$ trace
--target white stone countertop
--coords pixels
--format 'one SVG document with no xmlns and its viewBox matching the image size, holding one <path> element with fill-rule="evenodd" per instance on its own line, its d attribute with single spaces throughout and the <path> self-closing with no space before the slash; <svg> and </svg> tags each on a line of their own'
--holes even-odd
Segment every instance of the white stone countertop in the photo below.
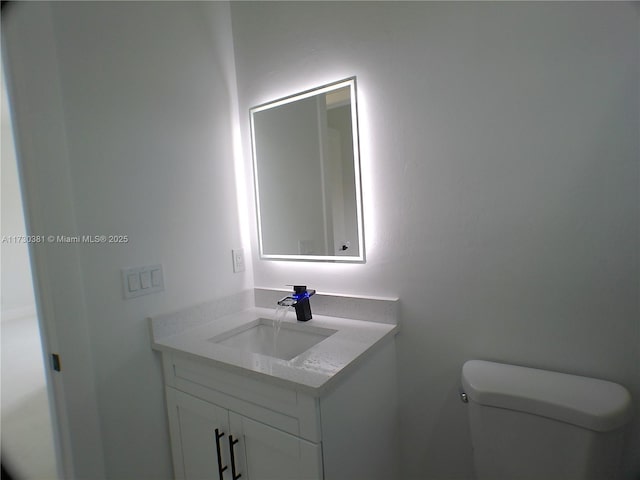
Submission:
<svg viewBox="0 0 640 480">
<path fill-rule="evenodd" d="M 223 316 L 211 321 L 160 337 L 152 326 L 152 347 L 156 350 L 177 353 L 185 353 L 210 362 L 218 368 L 225 368 L 238 373 L 319 396 L 338 378 L 354 367 L 377 345 L 382 344 L 384 339 L 391 339 L 398 331 L 398 325 L 348 319 L 314 314 L 309 322 L 297 322 L 293 313 L 288 314 L 282 323 L 295 324 L 295 328 L 309 328 L 311 332 L 315 328 L 335 330 L 336 332 L 289 361 L 280 359 L 215 343 L 211 339 L 235 329 L 242 330 L 242 327 L 260 318 L 273 319 L 276 310 L 267 308 L 250 308 L 239 312 Z"/>
</svg>

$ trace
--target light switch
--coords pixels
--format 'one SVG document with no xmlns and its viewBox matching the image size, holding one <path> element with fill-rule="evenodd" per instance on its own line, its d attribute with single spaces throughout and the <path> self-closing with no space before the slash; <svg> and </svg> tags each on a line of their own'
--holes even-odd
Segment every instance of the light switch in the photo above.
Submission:
<svg viewBox="0 0 640 480">
<path fill-rule="evenodd" d="M 162 283 L 162 269 L 158 268 L 151 271 L 151 281 L 152 287 L 159 287 Z"/>
<path fill-rule="evenodd" d="M 139 290 L 140 288 L 140 278 L 138 273 L 131 273 L 127 275 L 128 292 L 135 292 Z"/>
<path fill-rule="evenodd" d="M 151 273 L 149 270 L 145 270 L 140 273 L 140 280 L 141 288 L 143 289 L 147 289 L 151 287 Z"/>
</svg>

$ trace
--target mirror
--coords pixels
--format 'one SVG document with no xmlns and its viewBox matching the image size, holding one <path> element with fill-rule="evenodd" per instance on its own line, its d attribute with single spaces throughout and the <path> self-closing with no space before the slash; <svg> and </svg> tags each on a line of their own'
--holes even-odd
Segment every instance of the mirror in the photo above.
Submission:
<svg viewBox="0 0 640 480">
<path fill-rule="evenodd" d="M 254 107 L 250 110 L 255 190 L 260 256 L 264 259 L 358 262 L 365 262 L 364 249 L 355 77 Z"/>
</svg>

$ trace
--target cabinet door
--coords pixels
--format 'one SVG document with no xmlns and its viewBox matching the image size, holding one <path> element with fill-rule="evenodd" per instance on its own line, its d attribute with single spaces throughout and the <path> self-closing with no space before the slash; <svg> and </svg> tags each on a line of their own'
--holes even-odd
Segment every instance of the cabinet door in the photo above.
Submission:
<svg viewBox="0 0 640 480">
<path fill-rule="evenodd" d="M 322 480 L 322 461 L 321 446 L 304 440 L 262 423 L 250 419 L 233 412 L 229 412 L 230 428 L 234 440 L 238 439 L 238 443 L 234 445 L 236 477 L 240 473 L 241 479 L 248 480 Z"/>
<path fill-rule="evenodd" d="M 192 480 L 226 480 L 230 478 L 228 439 L 228 410 L 219 407 L 168 387 L 167 392 L 167 400 L 175 475 L 177 479 Z"/>
</svg>

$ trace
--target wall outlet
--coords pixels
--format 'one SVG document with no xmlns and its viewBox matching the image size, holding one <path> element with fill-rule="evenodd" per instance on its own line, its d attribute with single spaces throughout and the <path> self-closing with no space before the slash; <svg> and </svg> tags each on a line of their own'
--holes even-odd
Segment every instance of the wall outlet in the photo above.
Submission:
<svg viewBox="0 0 640 480">
<path fill-rule="evenodd" d="M 162 266 L 161 264 L 149 266 L 126 268 L 121 269 L 121 273 L 123 286 L 123 294 L 125 299 L 133 298 L 139 296 L 162 291 L 164 290 L 164 282 Z"/>
<path fill-rule="evenodd" d="M 233 265 L 233 269 L 234 273 L 245 271 L 244 249 L 240 248 L 241 249 L 233 249 L 232 251 Z"/>
</svg>

